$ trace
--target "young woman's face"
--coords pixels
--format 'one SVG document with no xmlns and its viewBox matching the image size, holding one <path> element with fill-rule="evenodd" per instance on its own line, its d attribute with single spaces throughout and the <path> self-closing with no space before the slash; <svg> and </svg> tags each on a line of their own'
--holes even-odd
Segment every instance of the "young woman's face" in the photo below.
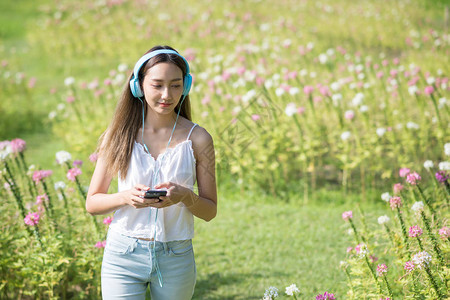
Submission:
<svg viewBox="0 0 450 300">
<path fill-rule="evenodd" d="M 159 63 L 147 70 L 143 82 L 143 89 L 145 98 L 147 103 L 151 109 L 158 113 L 165 114 L 173 112 L 181 97 L 183 90 L 183 76 L 182 71 L 179 67 L 172 63 L 165 62 L 163 63 Z"/>
</svg>

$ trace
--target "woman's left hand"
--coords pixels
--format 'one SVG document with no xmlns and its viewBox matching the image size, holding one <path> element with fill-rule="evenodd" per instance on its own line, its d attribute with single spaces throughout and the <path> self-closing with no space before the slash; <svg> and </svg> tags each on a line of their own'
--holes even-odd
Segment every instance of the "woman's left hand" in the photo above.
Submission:
<svg viewBox="0 0 450 300">
<path fill-rule="evenodd" d="M 178 184 L 171 182 L 164 182 L 154 186 L 155 189 L 167 189 L 167 193 L 166 196 L 160 196 L 161 201 L 157 203 L 150 205 L 157 208 L 167 207 L 180 202 L 185 202 L 186 199 L 195 198 L 194 192 L 187 188 Z"/>
</svg>

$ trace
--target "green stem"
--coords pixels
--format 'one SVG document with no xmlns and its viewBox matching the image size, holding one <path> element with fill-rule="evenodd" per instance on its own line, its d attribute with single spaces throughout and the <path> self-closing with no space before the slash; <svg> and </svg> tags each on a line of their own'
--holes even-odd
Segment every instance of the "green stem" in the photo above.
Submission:
<svg viewBox="0 0 450 300">
<path fill-rule="evenodd" d="M 378 291 L 381 296 L 382 292 L 382 291 L 380 283 L 379 283 L 375 274 L 371 266 L 369 261 L 368 260 L 367 255 L 364 255 L 366 263 L 371 273 L 376 284 L 378 288 Z"/>
<path fill-rule="evenodd" d="M 348 219 L 351 226 L 355 235 L 355 238 L 358 245 L 360 242 L 359 236 L 355 226 L 354 225 L 351 218 Z"/>
<path fill-rule="evenodd" d="M 397 211 L 399 219 L 401 226 L 404 239 L 405 246 L 407 250 L 408 256 L 409 258 L 410 256 L 408 240 L 408 237 L 405 225 L 402 217 L 401 212 L 399 207 L 397 207 Z"/>
<path fill-rule="evenodd" d="M 439 299 L 443 299 L 443 296 L 441 294 L 437 284 L 433 277 L 431 273 L 431 271 L 428 266 L 425 266 L 425 270 L 432 285 Z"/>
<path fill-rule="evenodd" d="M 383 276 L 383 278 L 385 282 L 390 298 L 393 299 L 393 294 L 387 279 L 386 276 Z"/>
<path fill-rule="evenodd" d="M 432 242 L 433 248 L 438 258 L 441 265 L 441 266 L 445 266 L 444 261 L 439 247 L 428 220 L 425 215 L 424 211 L 422 209 L 421 213 L 421 216 L 427 230 L 428 235 L 430 238 Z"/>
<path fill-rule="evenodd" d="M 417 185 L 416 185 L 422 198 L 430 210 L 432 214 L 432 215 L 436 216 L 436 213 L 426 197 L 425 196 L 420 186 L 419 185 L 418 183 Z"/>
<path fill-rule="evenodd" d="M 416 237 L 419 245 L 420 250 L 421 250 L 423 253 L 424 249 L 421 242 L 420 238 L 418 236 Z"/>
</svg>

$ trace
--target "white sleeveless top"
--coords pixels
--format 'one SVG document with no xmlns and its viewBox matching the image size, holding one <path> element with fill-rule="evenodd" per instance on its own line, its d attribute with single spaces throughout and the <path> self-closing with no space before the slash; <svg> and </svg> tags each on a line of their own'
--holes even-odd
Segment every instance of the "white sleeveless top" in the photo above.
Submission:
<svg viewBox="0 0 450 300">
<path fill-rule="evenodd" d="M 147 153 L 142 145 L 135 141 L 126 178 L 122 180 L 119 175 L 118 186 L 118 192 L 133 188 L 136 184 L 140 183 L 151 187 L 152 182 L 161 183 L 170 181 L 181 185 L 192 190 L 196 181 L 196 162 L 193 151 L 192 142 L 189 138 L 194 128 L 198 124 L 194 124 L 191 129 L 186 140 L 160 154 L 155 160 L 151 154 Z M 185 205 L 181 202 L 174 205 L 159 209 L 157 217 L 156 216 L 157 209 L 150 207 L 137 209 L 128 205 L 121 208 L 115 212 L 112 223 L 110 225 L 110 229 L 127 236 L 139 238 L 155 238 L 156 241 L 163 242 L 191 239 L 194 237 L 194 220 L 193 215 Z"/>
</svg>

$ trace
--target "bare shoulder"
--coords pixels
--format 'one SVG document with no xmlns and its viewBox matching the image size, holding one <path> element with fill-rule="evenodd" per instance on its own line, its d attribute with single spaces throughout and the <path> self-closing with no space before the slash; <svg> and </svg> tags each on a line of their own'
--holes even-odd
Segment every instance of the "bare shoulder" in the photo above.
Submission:
<svg viewBox="0 0 450 300">
<path fill-rule="evenodd" d="M 190 139 L 192 140 L 192 146 L 194 151 L 194 155 L 197 160 L 203 155 L 210 155 L 214 152 L 213 139 L 212 137 L 206 129 L 198 125 L 193 129 Z"/>
</svg>

